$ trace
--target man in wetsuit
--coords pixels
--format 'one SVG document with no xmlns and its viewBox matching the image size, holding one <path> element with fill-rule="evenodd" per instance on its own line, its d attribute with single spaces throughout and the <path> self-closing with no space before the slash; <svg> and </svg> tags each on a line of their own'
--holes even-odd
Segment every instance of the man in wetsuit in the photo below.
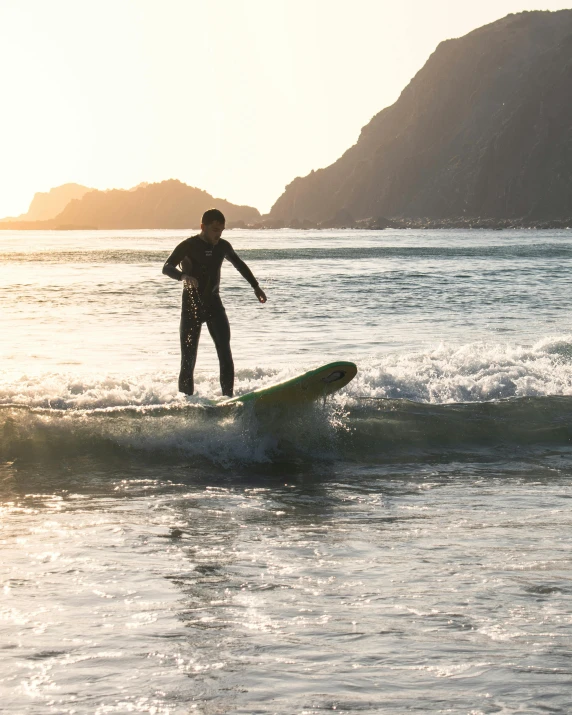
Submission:
<svg viewBox="0 0 572 715">
<path fill-rule="evenodd" d="M 252 286 L 259 301 L 265 303 L 267 298 L 249 268 L 237 255 L 229 242 L 221 238 L 225 225 L 225 217 L 218 209 L 210 209 L 203 214 L 201 225 L 201 233 L 185 240 L 176 247 L 163 266 L 163 273 L 171 278 L 184 282 L 180 328 L 181 356 L 181 369 L 179 379 L 179 391 L 191 396 L 194 391 L 193 376 L 202 324 L 205 321 L 215 345 L 220 365 L 220 380 L 223 396 L 233 396 L 234 367 L 230 345 L 230 326 L 219 292 L 221 265 L 226 257 Z"/>
</svg>

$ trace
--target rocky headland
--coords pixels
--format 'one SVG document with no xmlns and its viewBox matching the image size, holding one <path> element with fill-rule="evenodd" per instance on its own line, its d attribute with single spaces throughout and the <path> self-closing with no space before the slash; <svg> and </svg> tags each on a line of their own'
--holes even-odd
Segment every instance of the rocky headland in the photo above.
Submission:
<svg viewBox="0 0 572 715">
<path fill-rule="evenodd" d="M 364 127 L 356 144 L 332 165 L 293 180 L 261 223 L 266 226 L 337 227 L 382 227 L 386 221 L 397 227 L 453 228 L 572 227 L 572 9 L 553 12 L 527 12 L 511 15 L 458 39 L 443 41 L 394 104 L 380 112 Z"/>
</svg>

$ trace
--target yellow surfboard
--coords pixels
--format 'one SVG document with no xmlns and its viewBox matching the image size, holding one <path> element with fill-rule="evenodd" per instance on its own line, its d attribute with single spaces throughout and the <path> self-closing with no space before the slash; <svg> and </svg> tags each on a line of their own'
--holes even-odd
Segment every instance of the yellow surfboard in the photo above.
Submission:
<svg viewBox="0 0 572 715">
<path fill-rule="evenodd" d="M 217 405 L 246 404 L 253 403 L 257 406 L 289 406 L 307 403 L 324 398 L 346 386 L 357 374 L 357 366 L 351 362 L 340 361 L 328 364 L 283 382 L 256 390 L 234 398 L 218 402 Z"/>
</svg>

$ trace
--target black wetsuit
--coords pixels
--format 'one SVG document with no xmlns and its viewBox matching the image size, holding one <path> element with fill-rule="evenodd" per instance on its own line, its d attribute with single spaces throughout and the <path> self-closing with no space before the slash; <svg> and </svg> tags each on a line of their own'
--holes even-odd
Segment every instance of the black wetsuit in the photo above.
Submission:
<svg viewBox="0 0 572 715">
<path fill-rule="evenodd" d="M 181 369 L 179 379 L 179 390 L 187 394 L 193 394 L 194 388 L 193 376 L 202 324 L 205 321 L 215 345 L 220 365 L 220 381 L 223 395 L 232 396 L 234 380 L 234 367 L 230 345 L 230 327 L 219 292 L 221 266 L 226 257 L 254 289 L 258 283 L 249 268 L 237 255 L 228 241 L 221 239 L 213 246 L 198 235 L 187 239 L 177 246 L 164 264 L 163 273 L 176 280 L 181 280 L 184 273 L 198 279 L 198 289 L 186 287 L 183 291 L 180 330 L 181 352 Z M 180 264 L 182 271 L 177 268 Z"/>
</svg>

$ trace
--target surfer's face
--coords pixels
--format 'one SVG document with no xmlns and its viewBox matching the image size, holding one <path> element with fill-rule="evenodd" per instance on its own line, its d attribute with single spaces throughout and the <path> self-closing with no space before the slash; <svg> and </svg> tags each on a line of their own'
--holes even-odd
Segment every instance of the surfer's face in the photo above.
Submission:
<svg viewBox="0 0 572 715">
<path fill-rule="evenodd" d="M 215 221 L 209 224 L 201 224 L 202 235 L 205 240 L 210 244 L 215 245 L 218 243 L 225 228 L 225 224 L 217 221 Z"/>
</svg>

